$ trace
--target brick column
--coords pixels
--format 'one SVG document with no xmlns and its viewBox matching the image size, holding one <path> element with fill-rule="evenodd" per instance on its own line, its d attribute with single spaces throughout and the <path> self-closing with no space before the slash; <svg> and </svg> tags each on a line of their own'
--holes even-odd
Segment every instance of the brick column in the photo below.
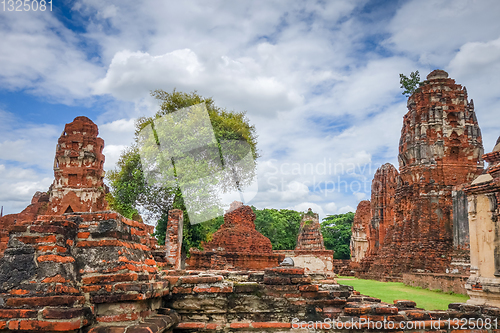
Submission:
<svg viewBox="0 0 500 333">
<path fill-rule="evenodd" d="M 177 270 L 181 269 L 181 251 L 182 247 L 183 227 L 183 214 L 182 210 L 177 209 L 173 210 L 170 210 L 168 214 L 168 220 L 165 241 L 166 254 L 166 258 L 168 263 L 173 269 Z"/>
</svg>

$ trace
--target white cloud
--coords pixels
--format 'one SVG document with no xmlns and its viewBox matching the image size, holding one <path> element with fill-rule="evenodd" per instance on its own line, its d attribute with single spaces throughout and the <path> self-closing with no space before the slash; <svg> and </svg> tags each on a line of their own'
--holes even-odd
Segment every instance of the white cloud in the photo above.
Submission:
<svg viewBox="0 0 500 333">
<path fill-rule="evenodd" d="M 41 174 L 33 169 L 8 166 L 4 164 L 0 164 L 0 187 L 2 190 L 0 193 L 0 205 L 4 207 L 4 215 L 9 214 L 21 212 L 29 203 L 33 195 L 36 191 L 47 191 L 53 179 L 48 175 Z"/>
<path fill-rule="evenodd" d="M 125 100 L 136 100 L 146 95 L 152 90 L 159 89 L 170 91 L 175 88 L 181 91 L 188 91 L 199 90 L 210 96 L 217 96 L 217 100 L 224 104 L 236 107 L 240 110 L 250 108 L 254 113 L 269 114 L 278 110 L 287 109 L 301 103 L 303 97 L 274 76 L 266 75 L 260 65 L 250 58 L 232 59 L 224 55 L 217 59 L 206 59 L 203 64 L 196 53 L 189 49 L 180 49 L 161 55 L 155 56 L 142 52 L 136 52 L 124 51 L 118 52 L 112 60 L 105 78 L 97 82 L 94 86 L 94 92 L 98 94 L 111 94 L 115 97 Z"/>
<path fill-rule="evenodd" d="M 346 206 L 339 208 L 338 212 L 339 214 L 343 214 L 349 212 L 355 212 L 356 210 L 356 209 L 350 206 Z"/>
<path fill-rule="evenodd" d="M 7 90 L 20 90 L 25 89 L 33 94 L 59 102 L 71 104 L 77 99 L 90 97 L 90 90 L 89 83 L 97 79 L 100 74 L 101 69 L 93 63 L 87 60 L 86 53 L 77 47 L 80 41 L 75 33 L 68 29 L 52 15 L 47 12 L 17 12 L 13 15 L 7 11 L 1 11 L 0 16 L 1 23 L 0 28 L 0 37 L 2 44 L 0 51 L 0 61 L 2 68 L 0 75 L 0 87 Z"/>
<path fill-rule="evenodd" d="M 320 221 L 326 216 L 321 206 L 315 203 L 311 202 L 302 202 L 298 204 L 297 204 L 292 207 L 288 208 L 301 212 L 307 212 L 309 208 L 311 208 L 313 212 L 317 213 L 319 215 Z"/>
<path fill-rule="evenodd" d="M 337 212 L 337 208 L 338 208 L 335 202 L 331 202 L 324 205 L 324 210 L 326 214 L 331 215 L 335 214 Z"/>
<path fill-rule="evenodd" d="M 388 26 L 388 30 L 391 34 L 386 45 L 397 51 L 405 53 L 411 57 L 418 57 L 421 64 L 444 67 L 453 56 L 457 49 L 467 42 L 479 41 L 483 42 L 489 40 L 498 38 L 500 29 L 500 22 L 497 14 L 500 10 L 500 2 L 493 0 L 476 1 L 466 0 L 433 0 L 423 1 L 413 0 L 404 3 L 393 18 Z"/>
</svg>

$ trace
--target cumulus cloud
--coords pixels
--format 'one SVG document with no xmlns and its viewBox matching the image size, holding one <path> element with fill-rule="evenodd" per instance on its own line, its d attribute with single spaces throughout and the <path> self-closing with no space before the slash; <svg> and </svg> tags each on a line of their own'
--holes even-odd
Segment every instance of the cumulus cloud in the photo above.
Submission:
<svg viewBox="0 0 500 333">
<path fill-rule="evenodd" d="M 214 96 L 225 105 L 233 106 L 240 110 L 249 109 L 256 113 L 268 115 L 280 110 L 286 110 L 301 103 L 302 97 L 299 93 L 282 81 L 271 75 L 266 75 L 260 65 L 250 58 L 232 59 L 227 56 L 221 56 L 217 59 L 208 59 L 203 63 L 195 52 L 189 49 L 180 49 L 156 57 L 148 53 L 124 51 L 118 52 L 112 60 L 105 78 L 95 83 L 93 91 L 97 94 L 110 94 L 117 98 L 125 100 L 137 100 L 156 88 L 170 91 L 175 88 L 181 91 L 188 91 L 199 90 L 210 96 Z"/>
<path fill-rule="evenodd" d="M 97 79 L 101 73 L 100 67 L 88 60 L 85 50 L 81 50 L 78 45 L 81 41 L 75 33 L 68 29 L 50 13 L 29 11 L 12 13 L 3 10 L 0 14 L 0 38 L 2 42 L 2 48 L 0 48 L 0 61 L 2 65 L 2 70 L 0 74 L 0 87 L 7 90 L 26 90 L 38 96 L 62 103 L 73 104 L 75 99 L 89 98 L 91 92 L 89 84 Z"/>
<path fill-rule="evenodd" d="M 17 213 L 24 209 L 30 202 L 33 195 L 36 191 L 47 191 L 52 182 L 53 178 L 48 175 L 43 176 L 36 169 L 9 166 L 4 164 L 0 164 L 0 188 L 4 189 L 0 193 L 0 205 L 4 207 L 4 214 L 8 214 Z"/>
<path fill-rule="evenodd" d="M 387 29 L 391 36 L 383 43 L 396 51 L 405 53 L 412 57 L 417 57 L 422 64 L 438 66 L 446 66 L 449 60 L 464 43 L 476 41 L 482 42 L 497 38 L 500 25 L 497 15 L 500 9 L 500 3 L 494 0 L 484 1 L 456 0 L 437 0 L 423 1 L 413 0 L 404 3 L 389 24 Z"/>
</svg>

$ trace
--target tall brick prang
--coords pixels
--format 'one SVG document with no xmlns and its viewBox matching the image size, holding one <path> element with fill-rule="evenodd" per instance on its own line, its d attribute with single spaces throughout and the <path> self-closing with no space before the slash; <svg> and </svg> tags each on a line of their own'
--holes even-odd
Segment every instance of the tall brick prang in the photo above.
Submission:
<svg viewBox="0 0 500 333">
<path fill-rule="evenodd" d="M 454 186 L 470 182 L 482 172 L 483 168 L 482 154 L 483 150 L 481 134 L 477 121 L 472 100 L 468 102 L 466 89 L 449 78 L 445 71 L 435 70 L 428 75 L 426 81 L 408 99 L 408 113 L 404 116 L 399 149 L 399 175 L 392 170 L 383 178 L 390 180 L 384 191 L 389 195 L 378 196 L 386 202 L 374 199 L 372 190 L 372 206 L 374 210 L 374 219 L 372 223 L 376 229 L 378 220 L 378 238 L 379 246 L 368 274 L 373 277 L 388 276 L 400 276 L 404 272 L 423 270 L 434 272 L 444 272 L 450 265 L 453 248 L 452 194 Z"/>
</svg>

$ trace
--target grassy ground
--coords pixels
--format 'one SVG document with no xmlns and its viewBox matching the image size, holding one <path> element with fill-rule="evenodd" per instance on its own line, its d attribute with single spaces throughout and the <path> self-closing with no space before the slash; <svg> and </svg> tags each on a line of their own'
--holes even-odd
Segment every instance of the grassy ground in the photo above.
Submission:
<svg viewBox="0 0 500 333">
<path fill-rule="evenodd" d="M 384 302 L 392 304 L 394 300 L 401 300 L 403 299 L 415 301 L 417 303 L 417 307 L 426 309 L 427 310 L 443 310 L 447 309 L 449 303 L 466 302 L 470 297 L 459 294 L 450 294 L 437 291 L 431 291 L 419 288 L 406 286 L 402 283 L 394 282 L 381 282 L 373 280 L 368 280 L 358 279 L 351 277 L 338 277 L 337 280 L 339 284 L 349 285 L 353 286 L 355 290 L 360 292 L 361 294 L 381 299 Z"/>
</svg>

